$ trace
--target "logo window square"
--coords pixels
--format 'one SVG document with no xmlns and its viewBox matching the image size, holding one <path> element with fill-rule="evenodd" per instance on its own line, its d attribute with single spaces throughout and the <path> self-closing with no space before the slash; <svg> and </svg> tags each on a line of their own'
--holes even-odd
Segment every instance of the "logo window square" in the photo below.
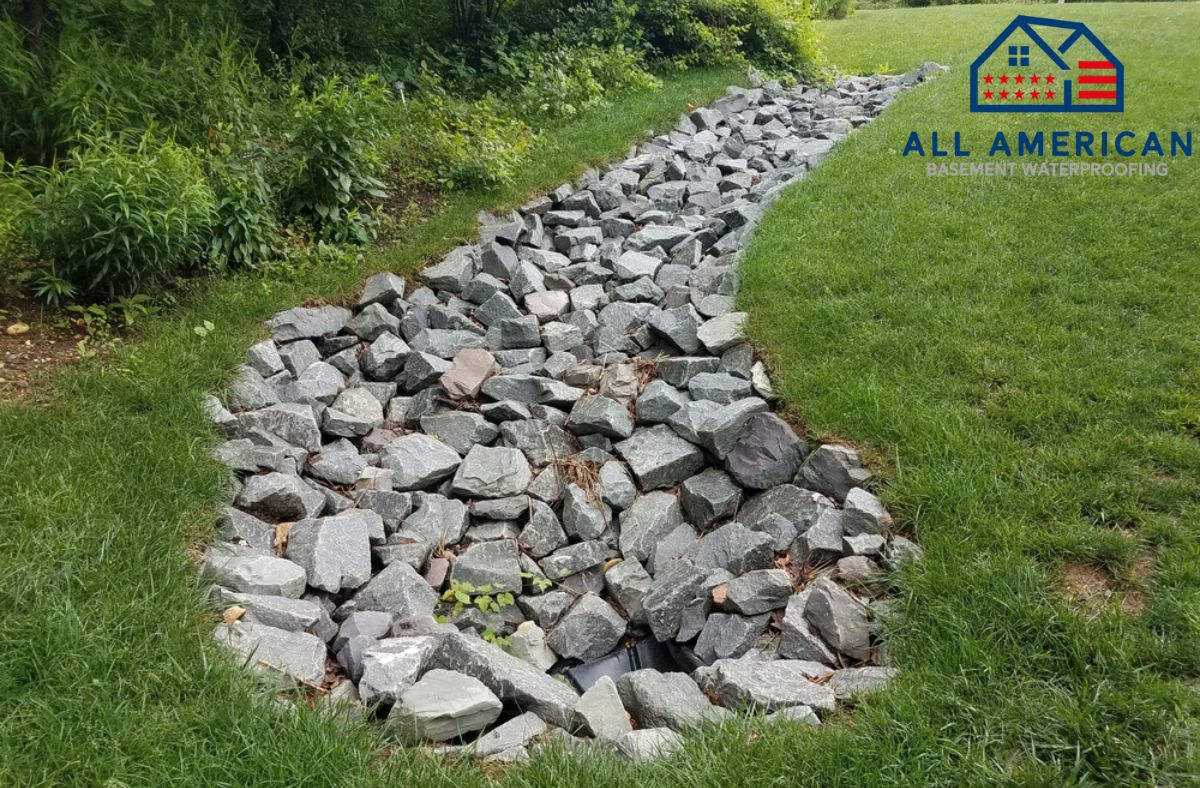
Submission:
<svg viewBox="0 0 1200 788">
<path fill-rule="evenodd" d="M 1008 65 L 1012 67 L 1026 67 L 1030 65 L 1029 50 L 1029 46 L 1025 45 L 1010 45 L 1008 48 Z"/>
</svg>

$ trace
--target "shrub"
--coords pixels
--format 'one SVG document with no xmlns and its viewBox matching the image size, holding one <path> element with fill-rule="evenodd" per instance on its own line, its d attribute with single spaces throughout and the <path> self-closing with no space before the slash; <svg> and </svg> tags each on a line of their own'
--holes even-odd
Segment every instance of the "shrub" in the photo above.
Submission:
<svg viewBox="0 0 1200 788">
<path fill-rule="evenodd" d="M 376 147 L 387 102 L 387 89 L 378 77 L 368 75 L 353 85 L 344 85 L 338 77 L 329 78 L 309 97 L 297 86 L 292 87 L 290 123 L 288 133 L 289 159 L 293 167 L 287 189 L 287 201 L 293 214 L 308 218 L 331 239 L 340 242 L 364 242 L 373 237 L 376 216 L 369 204 L 369 199 L 386 197 L 382 182 L 378 179 L 380 160 Z"/>
<path fill-rule="evenodd" d="M 48 172 L 43 192 L 35 196 L 28 231 L 39 253 L 54 263 L 56 274 L 84 292 L 114 296 L 134 291 L 151 281 L 201 258 L 209 238 L 215 212 L 215 197 L 203 178 L 196 155 L 172 142 L 156 142 L 147 137 L 132 151 L 110 142 L 98 142 L 74 152 L 66 164 Z"/>
<path fill-rule="evenodd" d="M 855 4 L 855 0 L 814 0 L 813 5 L 813 15 L 816 18 L 831 19 L 844 19 L 854 12 Z"/>
<path fill-rule="evenodd" d="M 513 50 L 498 52 L 484 63 L 498 78 L 494 80 L 498 91 L 512 96 L 510 107 L 519 117 L 571 117 L 583 110 L 601 103 L 609 92 L 630 89 L 652 89 L 660 84 L 645 68 L 642 54 L 618 45 L 599 45 L 565 41 L 559 36 L 534 34 Z"/>
<path fill-rule="evenodd" d="M 241 154 L 235 154 L 226 149 L 221 157 L 212 162 L 210 178 L 216 198 L 216 220 L 211 245 L 212 259 L 220 268 L 230 264 L 246 267 L 252 266 L 272 256 L 277 250 L 276 242 L 278 225 L 273 197 L 264 174 L 263 152 L 251 150 Z"/>
<path fill-rule="evenodd" d="M 644 29 L 645 41 L 662 56 L 682 66 L 699 63 L 751 61 L 769 72 L 815 76 L 820 64 L 816 33 L 811 21 L 811 9 L 807 0 L 640 0 L 636 21 Z"/>
<path fill-rule="evenodd" d="M 427 79 L 425 88 L 398 113 L 392 122 L 386 157 L 405 179 L 425 185 L 449 190 L 496 184 L 510 180 L 517 166 L 526 160 L 534 139 L 533 131 L 524 123 L 510 116 L 499 100 L 489 97 L 470 101 L 454 96 Z"/>
</svg>

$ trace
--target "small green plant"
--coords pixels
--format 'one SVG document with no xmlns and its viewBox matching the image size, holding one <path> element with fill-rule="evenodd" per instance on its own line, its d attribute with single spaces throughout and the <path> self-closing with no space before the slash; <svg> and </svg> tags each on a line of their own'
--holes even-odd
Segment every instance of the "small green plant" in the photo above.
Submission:
<svg viewBox="0 0 1200 788">
<path fill-rule="evenodd" d="M 72 300 L 77 295 L 78 290 L 72 283 L 58 275 L 55 265 L 51 263 L 46 266 L 29 271 L 25 281 L 34 297 L 52 306 L 60 306 Z"/>
<path fill-rule="evenodd" d="M 543 575 L 526 572 L 521 572 L 520 575 L 522 579 L 534 586 L 539 594 L 543 594 L 554 584 L 551 580 Z"/>
<path fill-rule="evenodd" d="M 386 198 L 385 186 L 379 179 L 380 161 L 376 146 L 380 133 L 380 119 L 387 104 L 386 88 L 377 76 L 367 76 L 350 87 L 335 76 L 327 80 L 309 97 L 297 86 L 292 87 L 289 138 L 289 159 L 294 165 L 288 188 L 288 199 L 291 212 L 309 219 L 333 241 L 363 243 L 374 237 L 378 214 L 368 200 Z"/>
<path fill-rule="evenodd" d="M 493 594 L 494 588 L 490 585 L 476 586 L 470 583 L 455 581 L 451 580 L 451 586 L 442 596 L 443 601 L 455 603 L 450 615 L 459 615 L 466 607 L 473 606 L 485 613 L 490 612 L 497 612 L 516 603 L 513 593 L 505 592 Z"/>
<path fill-rule="evenodd" d="M 480 632 L 480 637 L 484 640 L 500 648 L 507 649 L 511 644 L 511 637 L 498 635 L 493 628 L 489 627 Z"/>
<path fill-rule="evenodd" d="M 251 267 L 277 253 L 277 219 L 272 195 L 263 170 L 263 153 L 251 150 L 237 155 L 226 147 L 222 156 L 213 162 L 210 177 L 216 197 L 216 219 L 211 248 L 213 260 L 220 268 L 229 265 Z"/>
<path fill-rule="evenodd" d="M 98 293 L 112 297 L 123 295 L 200 259 L 211 229 L 215 211 L 214 196 L 202 176 L 195 154 L 171 142 L 158 142 L 145 136 L 134 150 L 99 139 L 90 147 L 76 150 L 65 164 L 48 173 L 43 192 L 35 197 L 30 219 L 30 235 L 41 256 L 54 262 L 56 275 L 86 294 Z"/>
<path fill-rule="evenodd" d="M 210 321 L 206 320 L 201 324 L 193 327 L 193 332 L 202 340 L 206 339 L 215 329 L 215 325 Z"/>
</svg>

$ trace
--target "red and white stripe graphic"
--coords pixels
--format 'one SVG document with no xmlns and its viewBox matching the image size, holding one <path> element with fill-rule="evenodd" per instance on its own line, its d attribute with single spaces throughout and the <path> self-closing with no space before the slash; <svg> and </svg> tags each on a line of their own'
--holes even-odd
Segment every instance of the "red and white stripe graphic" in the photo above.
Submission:
<svg viewBox="0 0 1200 788">
<path fill-rule="evenodd" d="M 1080 87 L 1077 93 L 1077 99 L 1117 99 L 1116 85 L 1117 81 L 1116 66 L 1111 62 L 1106 60 L 1098 61 L 1078 61 L 1078 69 L 1080 73 L 1077 80 Z"/>
</svg>

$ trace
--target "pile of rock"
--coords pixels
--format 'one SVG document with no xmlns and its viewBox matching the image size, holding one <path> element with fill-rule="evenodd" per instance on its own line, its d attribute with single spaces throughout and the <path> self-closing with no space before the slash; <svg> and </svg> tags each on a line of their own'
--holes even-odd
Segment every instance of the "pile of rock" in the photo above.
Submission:
<svg viewBox="0 0 1200 788">
<path fill-rule="evenodd" d="M 422 273 L 419 287 L 387 272 L 371 278 L 353 309 L 331 306 L 290 309 L 269 320 L 272 338 L 252 347 L 226 406 L 211 398 L 211 415 L 231 436 L 215 452 L 239 477 L 202 570 L 226 616 L 215 635 L 261 670 L 324 688 L 377 710 L 400 738 L 414 742 L 458 742 L 507 719 L 469 744 L 478 757 L 521 759 L 534 739 L 595 737 L 638 759 L 671 750 L 680 731 L 740 709 L 757 709 L 812 723 L 840 699 L 888 680 L 875 641 L 889 570 L 919 554 L 917 546 L 891 532 L 891 518 L 868 488 L 871 475 L 846 445 L 808 446 L 772 409 L 773 387 L 744 334 L 745 314 L 733 311 L 738 257 L 767 200 L 821 159 L 834 143 L 934 68 L 901 77 L 844 79 L 829 89 L 736 89 L 638 147 L 628 159 L 532 201 L 507 218 L 485 216 L 478 244 L 458 248 Z M 638 635 L 686 645 L 704 666 L 691 673 L 642 670 L 597 682 L 581 695 L 548 670 L 607 655 Z"/>
</svg>

